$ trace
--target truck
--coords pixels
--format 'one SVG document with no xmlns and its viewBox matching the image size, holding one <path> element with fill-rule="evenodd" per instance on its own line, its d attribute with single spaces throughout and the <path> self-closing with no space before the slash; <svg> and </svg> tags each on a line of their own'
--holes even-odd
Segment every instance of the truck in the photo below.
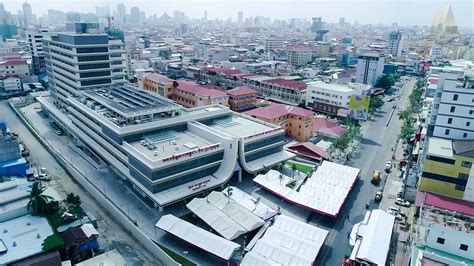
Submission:
<svg viewBox="0 0 474 266">
<path fill-rule="evenodd" d="M 372 176 L 371 183 L 375 185 L 377 185 L 380 183 L 381 177 L 380 179 L 381 172 L 378 170 L 374 170 Z"/>
</svg>

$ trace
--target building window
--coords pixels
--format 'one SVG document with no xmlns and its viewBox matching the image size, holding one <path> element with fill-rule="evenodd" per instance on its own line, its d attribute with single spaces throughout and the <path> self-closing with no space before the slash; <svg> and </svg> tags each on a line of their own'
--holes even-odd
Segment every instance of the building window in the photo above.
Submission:
<svg viewBox="0 0 474 266">
<path fill-rule="evenodd" d="M 466 122 L 466 126 L 470 126 L 470 122 Z"/>
<path fill-rule="evenodd" d="M 445 131 L 445 135 L 449 135 L 450 131 L 450 129 L 446 129 Z"/>
<path fill-rule="evenodd" d="M 453 97 L 453 101 L 457 101 L 458 99 L 458 94 L 454 94 Z"/>
<path fill-rule="evenodd" d="M 467 251 L 468 249 L 468 245 L 462 244 L 460 246 L 460 250 Z"/>
<path fill-rule="evenodd" d="M 455 112 L 456 107 L 455 106 L 451 106 L 450 111 L 451 113 Z"/>
<path fill-rule="evenodd" d="M 473 114 L 474 112 L 474 110 L 470 110 L 469 113 L 469 114 Z"/>
<path fill-rule="evenodd" d="M 463 138 L 466 138 L 467 137 L 467 133 L 463 133 Z"/>
<path fill-rule="evenodd" d="M 461 167 L 470 168 L 472 167 L 472 162 L 464 161 L 462 161 L 461 166 Z"/>
<path fill-rule="evenodd" d="M 450 124 L 452 124 L 453 119 L 452 118 L 448 118 L 448 119 L 447 123 Z"/>
<path fill-rule="evenodd" d="M 445 241 L 445 239 L 440 237 L 437 238 L 437 243 L 440 244 L 444 245 Z"/>
</svg>

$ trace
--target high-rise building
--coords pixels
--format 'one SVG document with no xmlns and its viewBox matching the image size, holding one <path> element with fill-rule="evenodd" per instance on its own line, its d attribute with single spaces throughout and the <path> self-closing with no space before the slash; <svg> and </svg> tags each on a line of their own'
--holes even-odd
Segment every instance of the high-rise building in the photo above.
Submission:
<svg viewBox="0 0 474 266">
<path fill-rule="evenodd" d="M 67 22 L 80 22 L 80 13 L 76 12 L 69 12 L 66 14 Z"/>
<path fill-rule="evenodd" d="M 204 12 L 203 20 L 206 21 L 208 20 L 208 14 L 206 9 Z"/>
<path fill-rule="evenodd" d="M 439 76 L 435 95 L 434 96 L 430 119 L 427 134 L 430 136 L 455 140 L 474 140 L 474 95 L 472 92 L 474 88 L 474 75 L 470 70 L 474 65 L 470 64 L 462 67 L 457 67 L 453 66 L 447 67 L 431 67 L 430 70 L 431 73 Z"/>
<path fill-rule="evenodd" d="M 345 24 L 345 18 L 344 17 L 340 17 L 339 20 L 339 26 L 344 26 Z"/>
<path fill-rule="evenodd" d="M 27 34 L 29 45 L 30 50 L 32 57 L 33 72 L 37 75 L 45 69 L 45 63 L 43 47 L 42 43 L 43 35 L 48 30 L 40 30 L 36 31 L 29 31 Z"/>
<path fill-rule="evenodd" d="M 70 32 L 44 33 L 43 48 L 45 55 L 46 70 L 49 78 L 49 82 L 52 95 L 61 103 L 65 103 L 67 97 L 75 95 L 82 90 L 103 85 L 120 83 L 124 83 L 123 58 L 124 47 L 122 41 L 115 39 L 109 39 L 109 36 L 103 33 L 98 33 L 98 23 L 71 23 L 66 26 Z"/>
<path fill-rule="evenodd" d="M 117 6 L 117 18 L 116 20 L 120 23 L 125 23 L 126 15 L 126 8 L 124 4 L 122 3 L 118 3 Z"/>
<path fill-rule="evenodd" d="M 238 23 L 239 25 L 243 25 L 244 21 L 244 16 L 243 11 L 238 11 Z"/>
<path fill-rule="evenodd" d="M 402 41 L 402 32 L 400 31 L 392 31 L 394 32 L 390 32 L 389 35 L 387 46 L 387 53 L 393 56 L 397 57 L 401 56 L 403 44 Z"/>
<path fill-rule="evenodd" d="M 140 11 L 138 7 L 133 7 L 131 8 L 130 21 L 131 23 L 136 25 L 139 24 L 140 24 Z"/>
<path fill-rule="evenodd" d="M 24 20 L 25 27 L 32 24 L 34 19 L 31 6 L 29 3 L 25 2 L 24 4 L 23 2 L 22 8 L 23 12 Z"/>
<path fill-rule="evenodd" d="M 358 61 L 356 71 L 356 82 L 359 83 L 374 85 L 383 73 L 385 58 L 383 55 L 373 54 L 362 54 L 358 56 Z"/>
<path fill-rule="evenodd" d="M 313 17 L 312 20 L 312 26 L 311 28 L 312 32 L 316 33 L 315 40 L 316 41 L 325 41 L 325 34 L 330 31 L 325 27 L 325 23 L 323 22 L 321 17 Z"/>
</svg>

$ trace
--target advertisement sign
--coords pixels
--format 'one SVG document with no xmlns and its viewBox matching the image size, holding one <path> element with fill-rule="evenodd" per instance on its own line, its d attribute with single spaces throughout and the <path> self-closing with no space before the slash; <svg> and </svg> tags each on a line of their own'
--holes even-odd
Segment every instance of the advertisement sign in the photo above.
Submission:
<svg viewBox="0 0 474 266">
<path fill-rule="evenodd" d="M 367 120 L 368 111 L 370 102 L 370 96 L 360 95 L 352 95 L 350 99 L 349 106 L 349 110 L 348 117 L 355 120 L 360 120 L 364 121 Z"/>
</svg>

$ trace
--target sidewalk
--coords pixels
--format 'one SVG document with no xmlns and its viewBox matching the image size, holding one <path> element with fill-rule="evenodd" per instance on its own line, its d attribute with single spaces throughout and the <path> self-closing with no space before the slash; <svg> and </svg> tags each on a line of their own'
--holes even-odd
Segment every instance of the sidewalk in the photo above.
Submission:
<svg viewBox="0 0 474 266">
<path fill-rule="evenodd" d="M 383 198 L 379 206 L 380 209 L 387 210 L 391 207 L 400 207 L 401 211 L 406 214 L 407 218 L 401 221 L 396 221 L 395 227 L 394 227 L 396 246 L 392 252 L 392 260 L 396 266 L 406 265 L 408 255 L 410 251 L 407 246 L 410 244 L 409 237 L 415 209 L 413 205 L 410 207 L 401 207 L 395 204 L 397 194 L 401 189 L 403 185 L 403 181 L 400 176 L 401 172 L 399 168 L 399 161 L 404 158 L 403 155 L 403 145 L 401 141 L 399 141 L 395 153 L 395 158 L 392 162 L 392 170 L 385 181 L 384 180 Z"/>
</svg>

